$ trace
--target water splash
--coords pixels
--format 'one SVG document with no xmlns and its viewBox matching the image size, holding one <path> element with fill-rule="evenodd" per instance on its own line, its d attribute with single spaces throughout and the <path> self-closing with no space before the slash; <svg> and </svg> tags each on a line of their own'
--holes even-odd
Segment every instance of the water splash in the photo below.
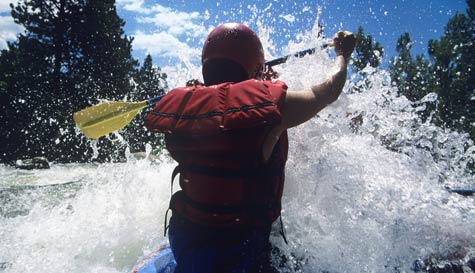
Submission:
<svg viewBox="0 0 475 273">
<path fill-rule="evenodd" d="M 62 183 L 72 178 L 79 178 L 80 187 L 74 191 L 74 195 L 57 197 L 61 201 L 50 205 L 52 194 L 58 192 L 58 186 L 55 192 L 46 193 L 42 196 L 25 194 L 25 198 L 36 199 L 26 215 L 1 216 L 0 240 L 2 244 L 0 255 L 0 263 L 4 263 L 4 272 L 126 272 L 144 252 L 147 248 L 162 240 L 164 215 L 169 199 L 169 179 L 172 167 L 170 163 L 163 162 L 160 166 L 152 164 L 147 158 L 131 163 L 101 164 L 58 165 L 51 170 L 48 176 L 53 179 L 57 175 L 62 175 Z M 11 173 L 16 171 L 2 166 L 2 172 Z M 67 172 L 73 172 L 77 175 L 68 177 Z M 40 174 L 44 171 L 33 171 Z M 3 193 L 9 189 L 2 189 Z"/>
<path fill-rule="evenodd" d="M 463 187 L 473 187 L 473 177 L 467 168 L 466 160 L 473 160 L 473 152 L 469 149 L 464 153 L 465 147 L 474 147 L 467 135 L 451 132 L 422 121 L 417 114 L 417 104 L 434 102 L 432 97 L 423 102 L 413 103 L 400 95 L 392 85 L 387 71 L 374 71 L 365 77 L 366 89 L 362 93 L 344 94 L 339 100 L 308 123 L 290 131 L 292 149 L 285 196 L 284 215 L 290 246 L 285 246 L 277 236 L 274 241 L 288 257 L 295 257 L 288 265 L 306 272 L 410 272 L 416 259 L 459 260 L 473 258 L 475 246 L 475 203 L 472 199 L 448 193 L 443 185 L 451 184 Z M 300 88 L 307 88 L 311 82 L 302 81 L 295 84 Z M 305 67 L 312 65 L 311 60 Z"/>
<path fill-rule="evenodd" d="M 465 260 L 475 255 L 475 205 L 473 199 L 448 193 L 443 186 L 459 186 L 474 187 L 474 178 L 467 167 L 475 155 L 473 144 L 466 135 L 443 129 L 421 120 L 418 115 L 421 106 L 437 102 L 433 95 L 415 103 L 399 95 L 391 82 L 387 71 L 367 68 L 365 77 L 353 76 L 339 100 L 306 124 L 290 130 L 290 151 L 283 205 L 283 217 L 290 245 L 285 245 L 277 234 L 271 240 L 281 251 L 274 259 L 287 264 L 288 272 L 410 272 L 415 261 L 433 257 L 439 260 Z M 170 195 L 169 181 L 174 164 L 164 153 L 153 163 L 147 151 L 145 159 L 136 159 L 129 153 L 127 163 L 53 165 L 50 170 L 18 171 L 6 166 L 0 166 L 0 202 L 7 210 L 0 213 L 0 272 L 128 272 L 138 258 L 162 240 L 164 215 Z M 302 90 L 326 79 L 334 67 L 327 51 L 323 50 L 304 58 L 294 58 L 276 69 L 292 91 Z M 284 54 L 324 44 L 324 39 L 316 39 L 318 24 L 310 31 L 295 35 L 283 50 Z M 176 73 L 173 86 L 181 85 L 192 76 L 199 74 L 199 68 L 189 63 L 173 65 Z M 275 30 L 263 24 L 256 13 L 255 17 L 267 53 L 277 55 L 271 36 Z M 49 191 L 35 189 L 14 193 L 14 187 L 62 185 L 70 182 L 75 188 L 52 186 Z M 361 92 L 350 93 L 357 86 Z"/>
</svg>

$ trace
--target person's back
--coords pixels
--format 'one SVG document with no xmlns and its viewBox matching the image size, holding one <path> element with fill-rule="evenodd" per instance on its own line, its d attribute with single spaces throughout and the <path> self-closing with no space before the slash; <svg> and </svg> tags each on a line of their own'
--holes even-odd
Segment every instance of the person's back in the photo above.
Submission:
<svg viewBox="0 0 475 273">
<path fill-rule="evenodd" d="M 280 215 L 288 146 L 286 129 L 299 124 L 310 118 L 330 102 L 338 97 L 346 77 L 346 70 L 336 73 L 337 87 L 332 79 L 305 92 L 288 92 L 284 82 L 263 80 L 264 56 L 261 44 L 256 34 L 243 24 L 222 24 L 212 31 L 205 42 L 202 58 L 204 84 L 174 89 L 158 103 L 147 117 L 146 125 L 151 131 L 165 133 L 166 146 L 171 155 L 178 163 L 172 179 L 179 173 L 181 190 L 173 194 L 170 206 L 173 214 L 170 220 L 169 239 L 177 264 L 176 272 L 270 272 L 268 261 L 270 252 L 269 237 L 271 225 Z M 303 113 L 294 113 L 298 107 L 303 107 Z M 340 68 L 346 67 L 346 60 L 341 60 Z"/>
</svg>

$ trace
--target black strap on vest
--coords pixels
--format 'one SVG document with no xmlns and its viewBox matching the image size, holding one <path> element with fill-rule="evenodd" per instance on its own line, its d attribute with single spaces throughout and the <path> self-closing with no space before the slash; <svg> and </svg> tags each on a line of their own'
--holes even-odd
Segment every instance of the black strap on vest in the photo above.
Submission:
<svg viewBox="0 0 475 273">
<path fill-rule="evenodd" d="M 282 237 L 283 238 L 285 243 L 288 245 L 288 242 L 285 233 L 285 229 L 282 218 L 282 215 L 279 215 L 280 229 L 280 233 Z M 283 191 L 284 182 L 284 178 L 285 177 L 281 176 L 281 181 L 279 183 L 279 188 L 280 186 L 279 193 L 282 189 Z"/>
<path fill-rule="evenodd" d="M 167 231 L 169 227 L 168 222 L 168 212 L 171 210 L 172 206 L 173 199 L 171 198 L 170 201 L 169 206 L 166 211 L 165 215 L 164 230 L 164 237 L 166 237 Z M 172 173 L 171 182 L 171 196 L 172 198 L 173 196 L 173 185 L 175 177 L 182 171 L 181 165 L 177 165 L 179 166 L 175 167 Z"/>
</svg>

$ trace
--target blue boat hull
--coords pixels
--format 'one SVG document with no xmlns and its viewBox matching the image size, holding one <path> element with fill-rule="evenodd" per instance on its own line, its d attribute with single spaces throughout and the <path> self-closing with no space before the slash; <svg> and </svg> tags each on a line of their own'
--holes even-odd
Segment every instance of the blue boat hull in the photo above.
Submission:
<svg viewBox="0 0 475 273">
<path fill-rule="evenodd" d="M 134 267 L 130 273 L 173 273 L 176 266 L 176 262 L 173 255 L 171 249 L 168 244 L 164 244 L 155 248 L 150 254 L 139 261 Z"/>
</svg>

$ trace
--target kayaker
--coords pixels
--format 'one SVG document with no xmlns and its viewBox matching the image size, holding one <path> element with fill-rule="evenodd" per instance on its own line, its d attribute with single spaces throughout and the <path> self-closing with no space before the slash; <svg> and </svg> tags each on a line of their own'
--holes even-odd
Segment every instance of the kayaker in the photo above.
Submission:
<svg viewBox="0 0 475 273">
<path fill-rule="evenodd" d="M 269 265 L 270 251 L 269 237 L 272 223 L 279 219 L 284 182 L 284 172 L 288 148 L 287 129 L 304 123 L 338 98 L 346 81 L 348 60 L 355 46 L 355 36 L 349 32 L 339 32 L 334 35 L 335 63 L 338 68 L 325 82 L 316 84 L 307 90 L 288 91 L 285 82 L 269 80 L 272 71 L 265 71 L 263 46 L 256 34 L 247 26 L 237 23 L 225 23 L 211 31 L 205 42 L 202 53 L 202 71 L 204 84 L 195 83 L 183 88 L 175 88 L 166 95 L 146 117 L 146 125 L 151 131 L 164 133 L 167 151 L 179 163 L 172 176 L 172 192 L 174 178 L 178 173 L 181 190 L 174 193 L 170 202 L 171 216 L 169 228 L 169 241 L 177 263 L 176 273 L 221 272 L 273 272 Z"/>
</svg>

